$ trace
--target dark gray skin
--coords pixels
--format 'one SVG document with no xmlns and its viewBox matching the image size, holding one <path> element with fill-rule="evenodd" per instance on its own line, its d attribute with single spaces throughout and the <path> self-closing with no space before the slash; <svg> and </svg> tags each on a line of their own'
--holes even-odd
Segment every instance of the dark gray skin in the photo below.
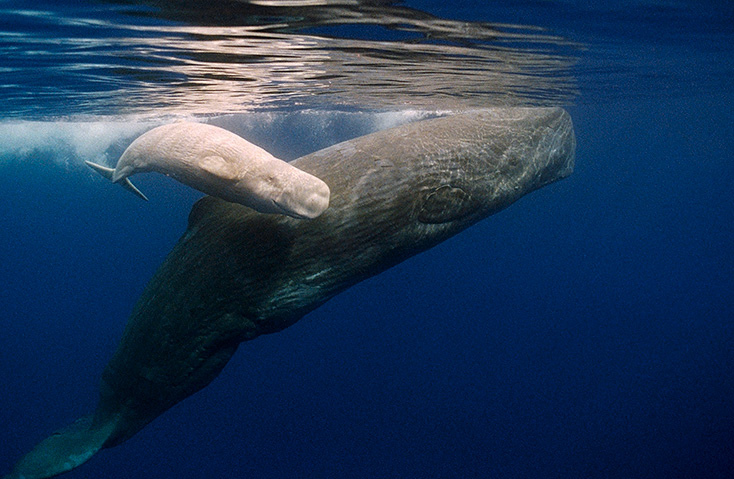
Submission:
<svg viewBox="0 0 734 479">
<path fill-rule="evenodd" d="M 485 110 L 418 122 L 344 142 L 293 161 L 293 165 L 325 181 L 331 189 L 331 206 L 319 217 L 309 222 L 280 215 L 263 215 L 243 206 L 208 197 L 193 205 L 187 230 L 162 265 L 135 306 L 119 346 L 103 373 L 98 410 L 43 442 L 19 462 L 10 478 L 46 478 L 78 466 L 101 448 L 121 444 L 170 407 L 209 384 L 225 366 L 241 342 L 284 329 L 343 290 L 449 238 L 482 219 L 501 210 L 529 192 L 569 175 L 573 170 L 575 141 L 571 119 L 563 109 L 513 109 Z"/>
</svg>

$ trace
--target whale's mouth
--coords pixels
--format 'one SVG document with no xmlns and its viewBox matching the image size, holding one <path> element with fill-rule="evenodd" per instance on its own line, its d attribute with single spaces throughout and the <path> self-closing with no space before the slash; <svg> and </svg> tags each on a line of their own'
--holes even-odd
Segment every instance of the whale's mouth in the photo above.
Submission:
<svg viewBox="0 0 734 479">
<path fill-rule="evenodd" d="M 276 214 L 281 214 L 295 218 L 300 219 L 310 219 L 310 217 L 302 214 L 298 212 L 291 208 L 287 208 L 282 205 L 275 199 L 271 199 L 271 203 L 276 211 Z"/>
</svg>

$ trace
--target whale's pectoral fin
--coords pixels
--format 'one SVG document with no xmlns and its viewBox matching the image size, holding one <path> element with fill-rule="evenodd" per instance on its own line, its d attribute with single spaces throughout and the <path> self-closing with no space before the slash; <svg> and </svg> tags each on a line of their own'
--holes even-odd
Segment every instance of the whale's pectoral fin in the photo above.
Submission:
<svg viewBox="0 0 734 479">
<path fill-rule="evenodd" d="M 197 166 L 202 170 L 216 177 L 228 180 L 237 180 L 239 176 L 238 168 L 234 165 L 228 162 L 220 156 L 212 155 L 203 158 L 198 161 Z"/>
<path fill-rule="evenodd" d="M 56 432 L 41 442 L 18 462 L 12 472 L 3 479 L 39 479 L 48 478 L 68 471 L 82 464 L 91 458 L 103 445 L 113 431 L 115 426 L 114 420 L 99 427 L 92 427 L 92 414 L 81 418 L 65 428 Z"/>
<path fill-rule="evenodd" d="M 132 183 L 128 178 L 125 178 L 119 182 L 120 185 L 137 196 L 146 201 L 148 201 L 148 198 L 135 186 Z"/>
<path fill-rule="evenodd" d="M 106 178 L 112 181 L 113 179 L 114 169 L 88 161 L 85 161 L 86 164 Z M 144 200 L 148 201 L 148 198 L 136 187 L 132 183 L 129 179 L 126 177 L 118 181 L 121 186 Z"/>
</svg>

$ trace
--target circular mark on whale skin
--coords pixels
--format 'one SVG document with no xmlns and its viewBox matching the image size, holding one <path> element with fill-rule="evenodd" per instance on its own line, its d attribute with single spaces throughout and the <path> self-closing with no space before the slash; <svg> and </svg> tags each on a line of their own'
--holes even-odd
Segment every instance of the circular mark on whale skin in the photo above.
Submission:
<svg viewBox="0 0 734 479">
<path fill-rule="evenodd" d="M 418 214 L 418 220 L 423 223 L 430 224 L 436 224 L 450 222 L 465 217 L 478 209 L 479 205 L 472 197 L 471 195 L 461 188 L 448 185 L 444 185 L 435 189 L 428 194 Z"/>
</svg>

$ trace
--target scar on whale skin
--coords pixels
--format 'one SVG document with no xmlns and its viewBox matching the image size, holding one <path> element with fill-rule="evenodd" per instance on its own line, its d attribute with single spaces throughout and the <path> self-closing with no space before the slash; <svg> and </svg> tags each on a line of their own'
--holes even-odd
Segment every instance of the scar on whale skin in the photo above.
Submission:
<svg viewBox="0 0 734 479">
<path fill-rule="evenodd" d="M 575 138 L 570 115 L 560 108 L 515 108 L 482 110 L 408 124 L 344 142 L 295 160 L 292 165 L 329 183 L 331 190 L 331 207 L 313 221 L 293 221 L 281 215 L 264 215 L 241 205 L 206 196 L 194 205 L 190 214 L 188 228 L 149 283 L 132 312 L 119 345 L 102 374 L 97 410 L 47 438 L 21 459 L 6 479 L 44 479 L 78 467 L 102 448 L 120 445 L 165 411 L 210 383 L 222 370 L 241 342 L 282 330 L 345 289 L 439 243 L 510 205 L 520 197 L 571 174 L 574 164 Z"/>
<path fill-rule="evenodd" d="M 325 182 L 275 157 L 263 149 L 224 129 L 210 125 L 192 122 L 180 122 L 155 128 L 140 136 L 125 150 L 114 169 L 87 161 L 86 164 L 107 178 L 121 185 L 143 199 L 148 199 L 128 178 L 133 174 L 152 171 L 164 174 L 209 195 L 250 207 L 262 213 L 278 213 L 302 219 L 312 219 L 319 216 L 329 205 L 330 190 Z"/>
</svg>

